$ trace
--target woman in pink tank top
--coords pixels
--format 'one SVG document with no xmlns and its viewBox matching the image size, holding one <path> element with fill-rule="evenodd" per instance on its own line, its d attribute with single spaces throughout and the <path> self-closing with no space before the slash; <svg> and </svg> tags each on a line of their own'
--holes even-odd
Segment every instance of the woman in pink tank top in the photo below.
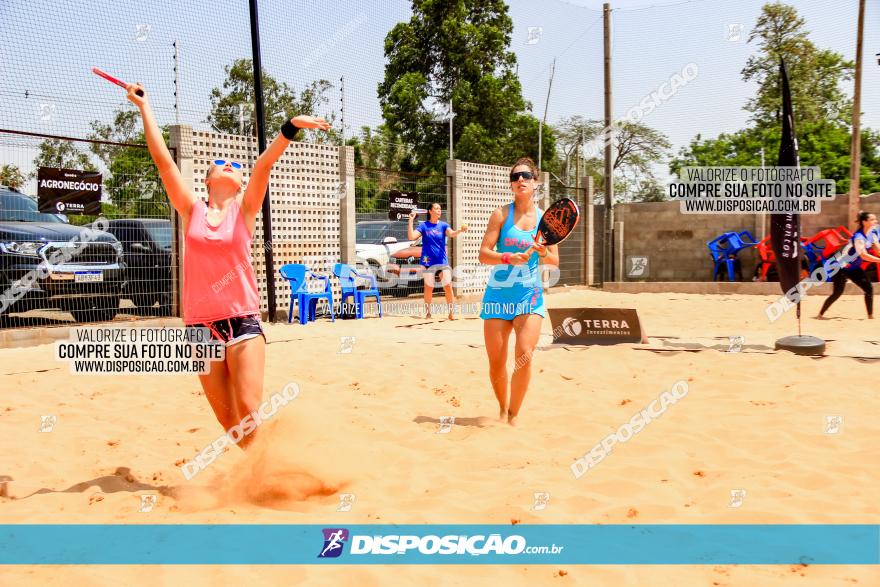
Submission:
<svg viewBox="0 0 880 587">
<path fill-rule="evenodd" d="M 188 326 L 209 328 L 213 338 L 226 345 L 225 361 L 212 363 L 210 373 L 199 375 L 203 389 L 218 420 L 233 441 L 243 448 L 253 442 L 257 426 L 242 423 L 250 415 L 251 423 L 258 422 L 258 409 L 262 401 L 265 354 L 265 340 L 260 323 L 260 300 L 251 259 L 251 246 L 257 214 L 261 209 L 272 167 L 301 128 L 329 129 L 329 124 L 322 118 L 299 116 L 284 124 L 280 134 L 256 161 L 246 188 L 242 194 L 243 173 L 241 163 L 222 159 L 215 159 L 205 178 L 208 195 L 207 203 L 195 197 L 186 186 L 162 136 L 143 88 L 140 84 L 128 84 L 128 99 L 138 107 L 142 115 L 147 144 L 171 203 L 182 219 L 185 227 L 182 304 L 184 323 Z M 229 431 L 237 427 L 237 435 Z"/>
</svg>

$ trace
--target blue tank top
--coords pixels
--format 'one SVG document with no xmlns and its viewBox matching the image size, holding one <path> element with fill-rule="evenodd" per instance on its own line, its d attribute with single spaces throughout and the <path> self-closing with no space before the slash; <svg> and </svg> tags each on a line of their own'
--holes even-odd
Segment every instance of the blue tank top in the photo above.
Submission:
<svg viewBox="0 0 880 587">
<path fill-rule="evenodd" d="M 850 240 L 850 244 L 846 253 L 855 254 L 855 244 L 856 240 L 861 240 L 865 242 L 866 251 L 870 253 L 869 249 L 872 241 L 865 234 L 860 228 L 853 235 Z M 862 268 L 865 262 L 860 256 L 848 264 L 846 268 L 852 269 Z"/>
<path fill-rule="evenodd" d="M 542 286 L 539 270 L 539 257 L 537 252 L 532 251 L 527 265 L 514 266 L 505 264 L 493 266 L 488 287 L 514 287 L 533 288 Z M 537 219 L 535 227 L 530 231 L 522 230 L 515 226 L 514 219 L 514 203 L 511 202 L 508 207 L 508 213 L 496 244 L 496 251 L 502 253 L 517 253 L 526 251 L 534 242 L 537 235 L 537 228 L 542 216 L 542 211 L 536 206 Z"/>
</svg>

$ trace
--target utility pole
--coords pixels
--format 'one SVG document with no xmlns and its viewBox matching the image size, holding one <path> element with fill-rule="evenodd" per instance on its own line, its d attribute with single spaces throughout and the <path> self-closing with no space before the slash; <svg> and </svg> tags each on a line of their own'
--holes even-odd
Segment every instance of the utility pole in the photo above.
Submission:
<svg viewBox="0 0 880 587">
<path fill-rule="evenodd" d="M 449 124 L 449 160 L 453 160 L 453 119 L 455 114 L 453 111 L 452 99 L 450 95 L 449 110 L 449 116 L 448 120 Z"/>
<path fill-rule="evenodd" d="M 241 103 L 237 104 L 239 111 L 239 124 L 240 136 L 244 136 L 245 132 L 244 131 L 244 124 L 245 120 L 244 116 L 245 104 Z"/>
<path fill-rule="evenodd" d="M 180 125 L 179 91 L 180 87 L 179 76 L 179 47 L 178 42 L 176 39 L 172 44 L 174 48 L 174 53 L 173 57 L 174 63 L 173 69 L 174 73 L 174 92 L 175 102 L 174 106 L 175 110 L 175 120 L 177 125 Z"/>
<path fill-rule="evenodd" d="M 766 213 L 761 213 L 761 240 L 766 236 Z M 760 152 L 761 162 L 761 166 L 762 172 L 765 168 L 765 150 L 762 145 Z"/>
<path fill-rule="evenodd" d="M 610 282 L 613 278 L 612 266 L 613 260 L 613 197 L 614 193 L 612 144 L 613 140 L 612 127 L 612 91 L 611 58 L 612 43 L 611 34 L 611 8 L 609 3 L 603 3 L 604 64 L 604 89 L 605 153 L 604 194 L 605 215 L 603 246 L 603 282 Z"/>
<path fill-rule="evenodd" d="M 345 93 L 344 76 L 340 77 L 341 88 L 341 115 L 342 137 L 342 144 L 345 145 L 346 137 L 345 114 Z"/>
<path fill-rule="evenodd" d="M 555 67 L 556 59 L 555 56 L 552 64 L 547 96 L 545 104 L 545 108 L 544 115 L 539 125 L 538 148 L 538 169 L 541 170 L 542 160 L 542 130 L 545 123 L 546 125 L 546 120 L 549 104 L 550 95 L 552 87 L 553 78 L 555 73 Z"/>
<path fill-rule="evenodd" d="M 859 5 L 854 83 L 852 126 L 851 153 L 850 186 L 848 204 L 848 215 L 847 222 L 854 222 L 859 210 L 860 184 L 859 178 L 860 170 L 860 112 L 862 65 L 863 39 L 865 0 L 860 0 Z"/>
</svg>

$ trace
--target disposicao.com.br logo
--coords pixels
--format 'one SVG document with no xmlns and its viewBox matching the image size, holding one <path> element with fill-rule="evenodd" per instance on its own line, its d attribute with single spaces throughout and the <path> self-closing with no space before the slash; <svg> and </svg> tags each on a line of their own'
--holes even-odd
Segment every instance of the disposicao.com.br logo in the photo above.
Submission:
<svg viewBox="0 0 880 587">
<path fill-rule="evenodd" d="M 422 536 L 416 535 L 350 535 L 348 529 L 342 528 L 323 528 L 323 546 L 317 558 L 336 558 L 342 554 L 345 544 L 349 543 L 349 555 L 405 555 L 409 554 L 432 555 L 469 555 L 473 556 L 488 555 L 553 554 L 560 554 L 565 547 L 554 544 L 543 546 L 528 546 L 524 536 L 514 534 L 503 538 L 500 534 L 452 535 L 441 536 L 430 534 Z"/>
</svg>

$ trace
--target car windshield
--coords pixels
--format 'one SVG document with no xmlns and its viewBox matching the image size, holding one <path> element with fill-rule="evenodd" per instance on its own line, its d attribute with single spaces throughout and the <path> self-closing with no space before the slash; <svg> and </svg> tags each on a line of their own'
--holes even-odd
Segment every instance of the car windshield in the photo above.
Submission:
<svg viewBox="0 0 880 587">
<path fill-rule="evenodd" d="M 13 222 L 17 221 L 26 222 L 40 222 L 65 223 L 64 219 L 59 215 L 39 212 L 37 202 L 25 195 L 6 191 L 0 191 L 0 221 Z"/>
<path fill-rule="evenodd" d="M 172 244 L 172 235 L 170 222 L 154 222 L 146 223 L 145 221 L 144 226 L 150 236 L 159 247 L 166 250 L 171 250 Z"/>
<path fill-rule="evenodd" d="M 360 244 L 382 244 L 383 239 L 387 237 L 394 237 L 399 242 L 407 241 L 407 225 L 403 222 L 362 222 L 357 224 L 356 242 Z"/>
</svg>

